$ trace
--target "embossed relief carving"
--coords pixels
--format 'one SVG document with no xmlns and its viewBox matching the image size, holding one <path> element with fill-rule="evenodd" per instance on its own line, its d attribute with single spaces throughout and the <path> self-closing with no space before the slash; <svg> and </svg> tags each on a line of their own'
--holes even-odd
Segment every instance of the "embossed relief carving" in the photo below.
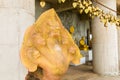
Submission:
<svg viewBox="0 0 120 80">
<path fill-rule="evenodd" d="M 66 72 L 71 62 L 75 64 L 79 64 L 80 62 L 80 58 L 82 57 L 80 53 L 79 49 L 72 38 L 68 31 L 65 29 L 55 11 L 53 10 L 55 9 L 51 9 L 43 13 L 33 25 L 27 29 L 25 34 L 24 37 L 23 43 L 21 48 L 21 52 L 20 54 L 23 65 L 27 68 L 29 72 L 27 76 L 26 75 L 26 80 L 29 80 L 28 75 L 32 72 L 33 75 L 37 74 L 38 79 L 45 80 L 60 80 L 61 76 Z M 41 70 L 39 73 L 38 69 L 40 68 Z M 38 73 L 36 73 L 37 71 L 38 71 Z"/>
</svg>

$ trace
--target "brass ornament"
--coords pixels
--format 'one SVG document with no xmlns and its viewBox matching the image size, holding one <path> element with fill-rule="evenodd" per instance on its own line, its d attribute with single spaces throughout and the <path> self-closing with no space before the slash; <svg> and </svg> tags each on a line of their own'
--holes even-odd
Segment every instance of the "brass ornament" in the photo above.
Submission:
<svg viewBox="0 0 120 80">
<path fill-rule="evenodd" d="M 43 9 L 44 6 L 45 8 L 46 2 L 42 0 L 41 2 L 40 0 L 40 5 Z"/>
<path fill-rule="evenodd" d="M 77 2 L 73 2 L 72 4 L 74 8 L 76 8 L 78 3 Z"/>
<path fill-rule="evenodd" d="M 67 0 L 58 0 L 58 3 L 63 3 Z"/>
<path fill-rule="evenodd" d="M 100 21 L 103 22 L 105 27 L 107 27 L 107 23 L 115 24 L 118 28 L 120 25 L 120 19 L 119 19 L 115 16 L 110 13 L 105 13 L 104 11 L 97 7 L 93 5 L 91 0 L 74 0 L 72 6 L 73 4 L 73 8 L 77 8 L 78 9 L 80 14 L 84 13 L 89 15 L 89 17 L 93 19 L 95 17 L 99 17 Z"/>
<path fill-rule="evenodd" d="M 62 0 L 60 1 L 64 3 L 66 1 L 67 0 Z"/>
</svg>

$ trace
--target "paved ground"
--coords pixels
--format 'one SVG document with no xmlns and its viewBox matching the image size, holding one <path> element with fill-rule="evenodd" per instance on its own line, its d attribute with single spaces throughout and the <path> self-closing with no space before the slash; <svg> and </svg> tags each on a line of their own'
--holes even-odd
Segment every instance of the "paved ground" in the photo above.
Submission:
<svg viewBox="0 0 120 80">
<path fill-rule="evenodd" d="M 90 66 L 85 65 L 81 65 L 76 67 L 74 66 L 70 66 L 69 70 L 67 72 L 63 77 L 62 80 L 120 80 L 120 76 L 115 76 L 117 77 L 113 76 L 115 77 L 102 76 L 98 75 L 94 73 L 93 74 L 92 67 Z"/>
</svg>

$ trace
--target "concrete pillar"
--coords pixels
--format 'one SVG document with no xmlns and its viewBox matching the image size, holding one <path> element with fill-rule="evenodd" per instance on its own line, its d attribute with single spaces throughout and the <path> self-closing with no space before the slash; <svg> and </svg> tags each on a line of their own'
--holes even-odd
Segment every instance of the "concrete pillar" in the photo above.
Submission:
<svg viewBox="0 0 120 80">
<path fill-rule="evenodd" d="M 23 38 L 23 36 L 25 29 L 33 23 L 35 19 L 35 0 L 0 0 L 0 80 L 24 80 L 24 77 L 26 73 L 25 68 L 21 65 L 19 55 L 19 51 L 21 42 Z"/>
<path fill-rule="evenodd" d="M 93 40 L 92 44 L 93 48 L 93 60 L 94 72 L 95 72 L 102 75 L 118 75 L 119 71 L 118 56 L 118 43 L 117 30 L 115 25 L 108 24 L 108 25 L 107 29 L 106 26 L 105 28 L 102 22 L 99 22 L 101 21 L 97 18 L 95 18 L 92 22 L 92 30 Z M 100 0 L 98 1 L 105 5 L 115 10 L 116 10 L 116 0 Z M 95 5 L 97 6 L 106 12 L 111 12 L 114 14 L 112 15 L 116 15 L 117 14 L 113 12 L 98 4 Z"/>
<path fill-rule="evenodd" d="M 118 59 L 119 58 L 119 70 L 120 70 L 120 29 L 118 29 L 118 55 L 119 55 Z M 120 15 L 118 15 L 118 18 L 120 18 Z M 120 72 L 120 71 L 119 72 Z"/>
</svg>

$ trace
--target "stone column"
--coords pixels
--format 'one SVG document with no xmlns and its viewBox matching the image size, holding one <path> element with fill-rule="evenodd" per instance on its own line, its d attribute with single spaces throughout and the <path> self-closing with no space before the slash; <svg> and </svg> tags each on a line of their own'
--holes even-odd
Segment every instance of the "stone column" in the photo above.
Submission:
<svg viewBox="0 0 120 80">
<path fill-rule="evenodd" d="M 119 72 L 120 72 L 120 28 L 118 29 L 118 55 L 119 55 L 118 59 L 119 58 Z M 120 3 L 119 0 L 117 0 L 117 10 L 119 12 L 120 11 Z M 120 19 L 120 14 L 117 15 L 117 17 Z M 120 27 L 120 26 L 119 26 Z"/>
<path fill-rule="evenodd" d="M 119 60 L 119 73 L 120 71 L 120 29 L 118 29 L 118 52 L 119 58 L 118 56 Z M 118 18 L 120 18 L 120 15 L 118 15 Z"/>
<path fill-rule="evenodd" d="M 25 74 L 26 74 L 25 71 L 26 69 L 23 67 L 22 66 L 20 62 L 19 53 L 20 45 L 23 38 L 23 35 L 25 30 L 28 26 L 32 25 L 35 19 L 35 0 L 0 0 L 0 80 L 24 80 Z"/>
<path fill-rule="evenodd" d="M 93 60 L 94 72 L 95 72 L 102 75 L 118 75 L 119 71 L 118 56 L 118 43 L 117 30 L 115 25 L 108 24 L 108 27 L 104 27 L 103 23 L 101 22 L 100 21 L 98 18 L 95 18 L 92 22 L 92 30 L 93 40 L 92 44 L 93 48 Z M 115 10 L 116 10 L 116 0 L 100 0 L 98 1 L 105 5 Z M 97 6 L 103 10 L 108 13 L 108 12 L 112 12 L 115 16 L 117 14 L 113 12 L 98 4 L 95 5 Z"/>
</svg>

